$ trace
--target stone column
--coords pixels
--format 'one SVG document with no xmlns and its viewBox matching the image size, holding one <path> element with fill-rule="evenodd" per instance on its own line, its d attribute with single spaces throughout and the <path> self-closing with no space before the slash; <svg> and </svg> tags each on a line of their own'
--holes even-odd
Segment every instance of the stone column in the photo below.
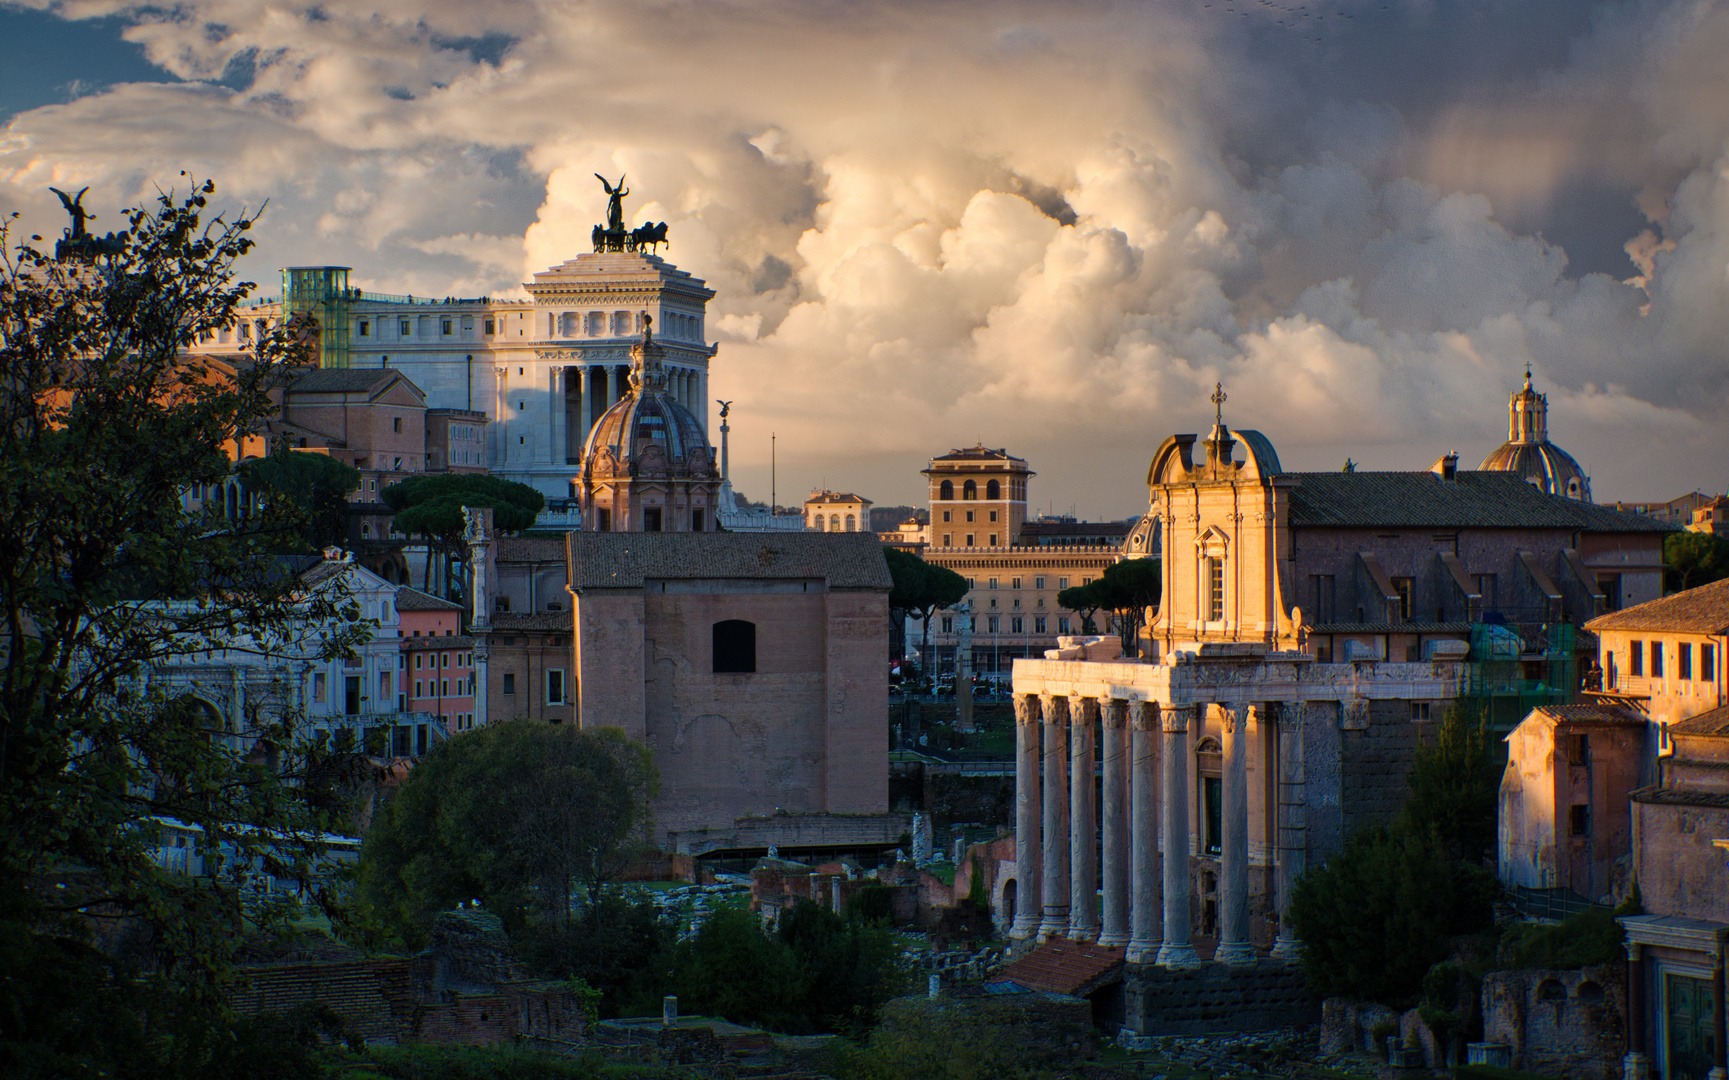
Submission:
<svg viewBox="0 0 1729 1080">
<path fill-rule="evenodd" d="M 1016 740 L 1015 849 L 1017 874 L 1016 909 L 1010 935 L 1015 940 L 1026 940 L 1037 933 L 1041 917 L 1042 891 L 1042 852 L 1040 848 L 1040 816 L 1042 807 L 1040 781 L 1040 712 L 1036 695 L 1016 694 L 1014 700 Z"/>
<path fill-rule="evenodd" d="M 564 465 L 566 454 L 566 406 L 564 398 L 564 387 L 565 383 L 564 368 L 560 365 L 553 365 L 548 369 L 549 391 L 547 461 L 555 465 Z"/>
<path fill-rule="evenodd" d="M 1306 856 L 1306 800 L 1301 702 L 1289 701 L 1280 704 L 1277 722 L 1277 745 L 1278 767 L 1276 820 L 1275 883 L 1278 920 L 1278 937 L 1271 952 L 1273 958 L 1295 963 L 1300 959 L 1300 944 L 1289 920 L 1289 902 L 1292 889 L 1304 871 Z"/>
<path fill-rule="evenodd" d="M 1044 752 L 1042 866 L 1043 917 L 1038 932 L 1041 939 L 1067 934 L 1070 892 L 1068 853 L 1068 787 L 1067 768 L 1068 701 L 1066 697 L 1042 696 Z"/>
<path fill-rule="evenodd" d="M 1161 710 L 1163 741 L 1163 790 L 1162 794 L 1164 906 L 1163 940 L 1155 962 L 1163 967 L 1186 968 L 1198 966 L 1200 961 L 1192 945 L 1190 866 L 1191 847 L 1189 789 L 1188 779 L 1192 760 L 1189 747 L 1190 723 L 1199 706 L 1185 705 Z"/>
<path fill-rule="evenodd" d="M 1644 1000 L 1645 982 L 1641 943 L 1629 941 L 1624 943 L 1627 959 L 1628 1051 L 1623 1060 L 1623 1080 L 1647 1080 L 1649 1073 L 1649 1061 L 1645 1050 L 1646 1016 Z"/>
<path fill-rule="evenodd" d="M 1084 697 L 1079 700 L 1078 715 L 1072 713 L 1070 786 L 1071 804 L 1070 828 L 1071 897 L 1069 935 L 1073 940 L 1088 941 L 1098 934 L 1097 897 L 1097 818 L 1095 800 L 1095 743 L 1099 722 L 1098 698 Z"/>
<path fill-rule="evenodd" d="M 1131 746 L 1132 754 L 1132 878 L 1131 937 L 1125 958 L 1132 963 L 1148 963 L 1154 960 L 1159 949 L 1161 891 L 1159 877 L 1157 800 L 1158 796 L 1157 770 L 1160 708 L 1157 702 L 1133 702 Z"/>
<path fill-rule="evenodd" d="M 1219 884 L 1220 900 L 1219 938 L 1214 957 L 1215 961 L 1235 966 L 1254 965 L 1256 957 L 1249 935 L 1248 918 L 1248 811 L 1247 788 L 1248 728 L 1251 721 L 1251 707 L 1238 703 L 1223 708 L 1222 803 L 1222 829 Z"/>
<path fill-rule="evenodd" d="M 1130 851 L 1129 836 L 1128 716 L 1129 702 L 1123 699 L 1111 699 L 1104 709 L 1099 751 L 1103 766 L 1102 874 L 1103 922 L 1098 942 L 1101 946 L 1122 947 L 1131 941 L 1129 889 Z"/>
</svg>

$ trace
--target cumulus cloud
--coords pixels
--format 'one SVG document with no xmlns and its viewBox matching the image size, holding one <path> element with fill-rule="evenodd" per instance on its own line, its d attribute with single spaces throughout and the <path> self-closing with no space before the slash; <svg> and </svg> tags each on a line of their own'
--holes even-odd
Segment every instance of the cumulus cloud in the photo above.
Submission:
<svg viewBox="0 0 1729 1080">
<path fill-rule="evenodd" d="M 1729 209 L 1729 96 L 1722 92 L 1729 17 L 1719 4 L 1553 0 L 1478 7 L 1442 20 L 1424 3 L 1150 5 L 1112 2 L 839 5 L 767 0 L 707 4 L 382 2 L 363 14 L 244 0 L 191 0 L 168 7 L 76 0 L 54 8 L 68 18 L 121 14 L 151 60 L 186 82 L 128 85 L 19 115 L 0 136 L 0 203 L 51 223 L 49 185 L 90 184 L 98 211 L 114 210 L 189 168 L 248 205 L 271 199 L 254 275 L 291 263 L 348 263 L 364 286 L 423 295 L 511 295 L 530 274 L 584 251 L 604 201 L 593 173 L 628 177 L 632 221 L 669 221 L 672 260 L 715 287 L 713 391 L 733 400 L 734 471 L 754 496 L 766 490 L 768 433 L 776 433 L 783 493 L 826 480 L 887 502 L 919 501 L 922 458 L 975 440 L 1015 449 L 1039 471 L 1034 501 L 1099 515 L 1134 511 L 1148 455 L 1164 435 L 1210 423 L 1212 385 L 1226 383 L 1228 420 L 1271 436 L 1288 467 L 1421 468 L 1448 449 L 1477 461 L 1505 437 L 1505 401 L 1528 363 L 1551 396 L 1553 434 L 1591 469 L 1599 497 L 1654 498 L 1722 486 Z"/>
</svg>

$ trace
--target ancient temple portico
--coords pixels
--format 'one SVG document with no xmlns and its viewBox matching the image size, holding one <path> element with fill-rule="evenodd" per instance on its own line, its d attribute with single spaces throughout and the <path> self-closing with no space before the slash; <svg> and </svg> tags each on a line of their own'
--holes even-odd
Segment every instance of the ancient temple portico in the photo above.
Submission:
<svg viewBox="0 0 1729 1080">
<path fill-rule="evenodd" d="M 1065 937 L 1125 948 L 1127 962 L 1183 969 L 1201 964 L 1193 939 L 1199 929 L 1215 940 L 1214 962 L 1235 966 L 1256 965 L 1262 953 L 1288 959 L 1296 947 L 1285 916 L 1291 886 L 1309 858 L 1329 854 L 1342 836 L 1347 803 L 1362 802 L 1358 815 L 1375 814 L 1389 803 L 1337 764 L 1376 755 L 1368 748 L 1409 738 L 1411 701 L 1445 701 L 1459 693 L 1459 667 L 1454 662 L 1319 664 L 1306 653 L 1243 645 L 1199 644 L 1158 662 L 1016 661 L 1014 681 L 1017 745 L 1017 864 L 1020 896 L 1043 898 L 1017 912 L 1010 936 L 1017 939 Z M 1314 785 L 1305 774 L 1306 750 L 1317 751 L 1333 764 Z M 1311 837 L 1309 817 L 1328 819 Z M 1102 778 L 1098 800 L 1095 807 L 1094 777 Z"/>
</svg>

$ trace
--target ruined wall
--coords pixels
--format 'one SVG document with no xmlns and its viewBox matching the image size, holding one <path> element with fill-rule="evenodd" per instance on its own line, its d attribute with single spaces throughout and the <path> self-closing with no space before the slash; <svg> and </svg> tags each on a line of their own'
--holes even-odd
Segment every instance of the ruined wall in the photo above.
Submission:
<svg viewBox="0 0 1729 1080">
<path fill-rule="evenodd" d="M 1484 1013 L 1484 1040 L 1512 1046 L 1514 1069 L 1585 1080 L 1613 1080 L 1621 1075 L 1621 1059 L 1626 1050 L 1627 1037 L 1624 962 L 1567 971 L 1525 970 L 1494 972 L 1485 977 L 1481 994 Z"/>
<path fill-rule="evenodd" d="M 1729 873 L 1724 852 L 1713 847 L 1714 838 L 1729 837 L 1729 795 L 1708 794 L 1686 795 L 1663 789 L 1645 789 L 1633 803 L 1636 839 L 1633 846 L 1635 869 L 1646 911 L 1683 917 L 1719 921 L 1723 918 L 1723 898 L 1729 895 Z"/>
<path fill-rule="evenodd" d="M 1209 963 L 1190 969 L 1171 969 L 1148 965 L 1131 965 L 1126 972 L 1125 1026 L 1142 1036 L 1189 1035 L 1273 1030 L 1314 1023 L 1318 1011 L 1308 993 L 1299 967 L 1263 959 L 1252 969 Z"/>
<path fill-rule="evenodd" d="M 1412 722 L 1410 703 L 1403 701 L 1375 701 L 1367 704 L 1366 725 L 1346 712 L 1341 724 L 1340 798 L 1345 839 L 1367 827 L 1385 820 L 1402 808 L 1409 794 L 1407 779 L 1417 744 L 1418 725 Z"/>
</svg>

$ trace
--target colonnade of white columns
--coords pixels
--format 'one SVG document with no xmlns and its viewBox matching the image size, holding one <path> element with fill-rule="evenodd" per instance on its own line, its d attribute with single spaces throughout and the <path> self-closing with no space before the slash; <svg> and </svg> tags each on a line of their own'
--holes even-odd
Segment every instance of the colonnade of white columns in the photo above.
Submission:
<svg viewBox="0 0 1729 1080">
<path fill-rule="evenodd" d="M 1015 696 L 1017 909 L 1010 933 L 1015 939 L 1062 937 L 1125 949 L 1128 962 L 1187 968 L 1201 963 L 1191 940 L 1190 856 L 1194 851 L 1191 736 L 1200 734 L 1206 704 L 1162 705 L 1157 701 L 1019 694 Z M 1217 962 L 1251 966 L 1257 959 L 1249 934 L 1249 730 L 1271 718 L 1267 707 L 1235 703 L 1222 706 L 1221 817 Z M 1284 914 L 1290 887 L 1302 870 L 1305 838 L 1302 754 L 1298 706 L 1292 702 L 1279 710 L 1275 883 L 1280 931 L 1273 956 L 1293 958 L 1297 945 Z M 1094 778 L 1102 764 L 1102 811 L 1095 805 Z M 1102 880 L 1102 906 L 1094 883 Z"/>
<path fill-rule="evenodd" d="M 628 366 L 586 364 L 552 367 L 549 376 L 552 401 L 565 403 L 563 408 L 552 409 L 549 446 L 553 462 L 573 462 L 579 457 L 593 423 L 611 406 L 630 391 Z M 706 425 L 707 372 L 692 368 L 667 367 L 667 392 Z"/>
</svg>

